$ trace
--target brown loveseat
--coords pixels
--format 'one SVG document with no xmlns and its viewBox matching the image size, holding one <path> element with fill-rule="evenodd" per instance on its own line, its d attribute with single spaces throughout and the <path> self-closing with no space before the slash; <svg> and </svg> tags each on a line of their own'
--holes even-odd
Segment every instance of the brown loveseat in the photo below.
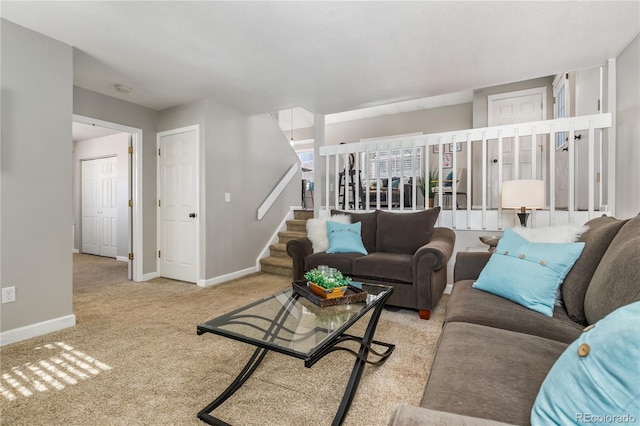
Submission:
<svg viewBox="0 0 640 426">
<path fill-rule="evenodd" d="M 563 306 L 556 306 L 552 318 L 542 315 L 501 297 L 473 288 L 472 284 L 489 259 L 489 253 L 458 252 L 455 266 L 453 291 L 448 302 L 443 331 L 420 406 L 399 406 L 390 422 L 391 425 L 448 425 L 529 424 L 532 408 L 542 383 L 550 369 L 569 344 L 580 336 L 587 325 L 594 324 L 617 308 L 640 300 L 640 216 L 627 220 L 619 220 L 604 216 L 587 222 L 589 229 L 578 239 L 586 244 L 582 253 L 566 277 L 561 287 Z"/>
<path fill-rule="evenodd" d="M 345 275 L 357 280 L 394 286 L 394 293 L 386 304 L 418 310 L 421 318 L 428 319 L 432 308 L 436 306 L 444 290 L 447 280 L 446 266 L 452 254 L 455 241 L 455 233 L 449 228 L 433 227 L 440 210 L 436 208 L 418 212 L 404 213 L 395 213 L 376 210 L 369 213 L 356 213 L 333 211 L 332 214 L 347 214 L 351 216 L 351 223 L 361 222 L 361 233 L 363 242 L 368 254 L 350 253 L 313 253 L 311 241 L 307 237 L 289 241 L 286 250 L 293 260 L 293 280 L 302 280 L 305 272 L 320 265 L 326 265 L 337 268 Z"/>
</svg>

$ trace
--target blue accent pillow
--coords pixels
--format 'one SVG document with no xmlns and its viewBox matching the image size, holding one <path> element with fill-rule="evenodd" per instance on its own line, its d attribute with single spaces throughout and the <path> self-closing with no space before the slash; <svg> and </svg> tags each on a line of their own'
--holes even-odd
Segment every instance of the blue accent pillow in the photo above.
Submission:
<svg viewBox="0 0 640 426">
<path fill-rule="evenodd" d="M 445 182 L 443 182 L 443 187 L 451 187 L 452 185 L 453 176 L 453 172 L 449 172 L 446 176 L 445 178 Z"/>
<path fill-rule="evenodd" d="M 400 179 L 401 178 L 392 178 L 392 189 L 397 189 L 399 187 Z"/>
<path fill-rule="evenodd" d="M 617 309 L 585 330 L 581 336 L 572 343 L 556 361 L 543 382 L 533 407 L 531 415 L 531 425 L 596 423 L 603 424 L 640 424 L 640 332 L 638 328 L 640 321 L 640 302 L 636 302 Z"/>
<path fill-rule="evenodd" d="M 331 221 L 326 222 L 329 241 L 329 247 L 326 251 L 326 253 L 351 253 L 353 252 L 367 255 L 368 253 L 363 244 L 361 234 L 361 222 L 357 222 L 353 224 L 343 224 Z"/>
<path fill-rule="evenodd" d="M 558 288 L 584 248 L 584 242 L 568 243 L 533 243 L 520 236 L 510 229 L 506 229 L 487 265 L 481 272 L 473 287 L 482 290 L 495 294 L 550 317 L 553 315 L 556 293 Z"/>
</svg>

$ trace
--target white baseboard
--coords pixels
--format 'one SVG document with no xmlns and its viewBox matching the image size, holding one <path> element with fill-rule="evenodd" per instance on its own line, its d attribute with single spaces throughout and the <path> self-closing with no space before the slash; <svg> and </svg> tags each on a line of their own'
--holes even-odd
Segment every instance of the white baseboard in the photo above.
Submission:
<svg viewBox="0 0 640 426">
<path fill-rule="evenodd" d="M 72 253 L 75 254 L 79 254 L 79 250 L 74 248 L 73 250 L 72 248 Z"/>
<path fill-rule="evenodd" d="M 451 294 L 453 286 L 453 284 L 447 284 L 443 293 L 444 294 Z"/>
<path fill-rule="evenodd" d="M 146 281 L 159 277 L 159 273 L 157 272 L 150 272 L 152 273 L 147 273 L 142 275 L 142 280 L 140 281 Z"/>
<path fill-rule="evenodd" d="M 238 271 L 216 277 L 204 280 L 204 279 L 199 280 L 197 284 L 200 287 L 207 287 L 215 285 L 234 279 L 240 278 L 247 275 L 257 272 L 259 270 L 255 267 L 251 267 L 243 270 Z"/>
<path fill-rule="evenodd" d="M 118 256 L 117 255 L 116 260 L 124 262 L 128 262 L 129 260 L 128 256 Z"/>
<path fill-rule="evenodd" d="M 65 316 L 30 325 L 6 331 L 0 333 L 0 346 L 6 345 L 53 332 L 67 328 L 72 327 L 76 325 L 76 318 L 74 314 L 70 314 Z"/>
</svg>

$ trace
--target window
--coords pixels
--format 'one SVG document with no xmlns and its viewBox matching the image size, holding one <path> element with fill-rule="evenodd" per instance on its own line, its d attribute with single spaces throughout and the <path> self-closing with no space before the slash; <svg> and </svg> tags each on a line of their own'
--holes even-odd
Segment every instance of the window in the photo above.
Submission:
<svg viewBox="0 0 640 426">
<path fill-rule="evenodd" d="M 300 160 L 302 169 L 303 169 L 302 178 L 309 181 L 313 181 L 314 177 L 313 169 L 314 167 L 314 154 L 313 150 L 306 151 L 296 152 Z M 304 170 L 307 169 L 311 171 L 305 172 Z"/>
<path fill-rule="evenodd" d="M 412 149 L 402 149 L 382 150 L 369 153 L 369 161 L 366 161 L 366 153 L 362 153 L 362 158 L 363 164 L 368 164 L 368 179 L 373 180 L 380 178 L 400 177 L 399 176 L 407 177 L 420 176 L 422 168 L 423 156 L 423 148 L 416 148 L 415 162 Z"/>
<path fill-rule="evenodd" d="M 557 76 L 553 84 L 554 90 L 554 118 L 560 118 L 569 117 L 569 73 L 564 73 Z M 556 135 L 556 149 L 560 149 L 565 145 L 567 137 L 567 132 L 558 132 Z"/>
</svg>

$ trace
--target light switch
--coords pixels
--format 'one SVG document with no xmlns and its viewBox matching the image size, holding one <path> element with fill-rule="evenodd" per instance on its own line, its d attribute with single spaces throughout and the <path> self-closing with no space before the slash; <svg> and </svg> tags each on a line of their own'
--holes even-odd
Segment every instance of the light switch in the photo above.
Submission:
<svg viewBox="0 0 640 426">
<path fill-rule="evenodd" d="M 229 203 L 231 200 L 231 194 L 229 193 L 225 193 L 225 202 Z"/>
</svg>

